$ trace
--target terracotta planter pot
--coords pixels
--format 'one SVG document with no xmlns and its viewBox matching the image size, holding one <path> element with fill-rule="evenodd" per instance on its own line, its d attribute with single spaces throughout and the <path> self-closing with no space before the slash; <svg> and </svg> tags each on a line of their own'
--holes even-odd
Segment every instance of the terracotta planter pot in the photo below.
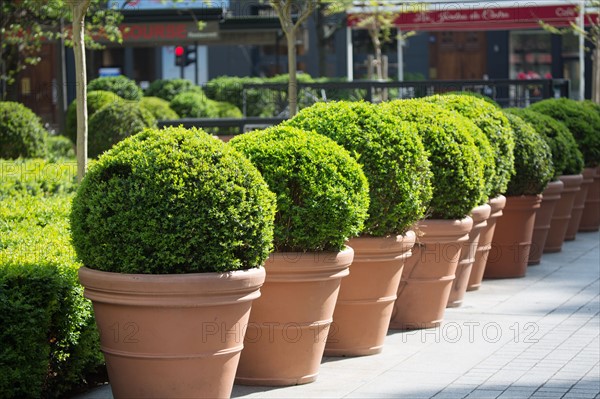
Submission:
<svg viewBox="0 0 600 399">
<path fill-rule="evenodd" d="M 389 324 L 398 287 L 405 261 L 410 255 L 415 242 L 415 232 L 409 231 L 403 236 L 381 238 L 373 237 L 360 237 L 351 239 L 348 244 L 355 249 L 355 258 L 350 268 L 350 276 L 343 281 L 333 317 L 334 321 L 326 343 L 325 356 L 354 356 L 371 355 L 381 352 Z"/>
<path fill-rule="evenodd" d="M 582 216 L 589 189 L 593 185 L 595 170 L 591 168 L 591 173 L 584 169 L 582 174 L 583 178 L 580 188 L 576 193 L 570 219 L 567 228 L 565 236 L 565 241 L 570 241 L 575 240 L 576 236 Z"/>
<path fill-rule="evenodd" d="M 483 278 L 513 278 L 525 276 L 527 268 L 536 213 L 540 206 L 542 198 L 541 194 L 536 196 L 511 196 L 507 197 L 506 205 L 503 211 L 503 217 L 498 220 L 490 253 Z"/>
<path fill-rule="evenodd" d="M 502 215 L 502 211 L 506 204 L 506 197 L 500 195 L 488 201 L 491 208 L 491 213 L 486 225 L 480 233 L 480 238 L 468 284 L 467 291 L 472 291 L 477 290 L 480 288 L 485 270 L 487 261 L 491 248 L 491 244 L 495 231 L 497 221 Z"/>
<path fill-rule="evenodd" d="M 487 225 L 487 221 L 491 213 L 491 208 L 488 204 L 484 204 L 473 209 L 470 216 L 473 220 L 473 228 L 469 234 L 469 238 L 463 245 L 460 256 L 448 301 L 447 307 L 456 307 L 461 306 L 466 292 L 469 281 L 479 242 L 481 232 Z"/>
<path fill-rule="evenodd" d="M 226 398 L 230 397 L 243 340 L 244 328 L 248 322 L 252 301 L 260 296 L 259 289 L 265 278 L 265 270 L 261 268 L 227 273 L 215 273 L 163 275 L 122 274 L 97 271 L 82 267 L 79 271 L 79 278 L 85 288 L 84 296 L 92 300 L 97 325 L 100 331 L 101 348 L 104 354 L 114 398 Z"/>
<path fill-rule="evenodd" d="M 561 196 L 564 185 L 562 181 L 557 180 L 549 183 L 547 187 L 542 194 L 542 200 L 541 205 L 536 214 L 532 238 L 532 242 L 529 255 L 528 265 L 536 265 L 540 263 L 546 241 L 550 227 L 552 217 L 555 208 Z"/>
<path fill-rule="evenodd" d="M 316 381 L 342 278 L 349 274 L 348 268 L 353 259 L 354 253 L 352 248 L 348 247 L 342 252 L 273 253 L 266 262 L 267 278 L 261 291 L 263 295 L 254 304 L 245 338 L 243 350 L 236 377 L 236 383 L 247 385 L 285 386 L 308 383 Z"/>
<path fill-rule="evenodd" d="M 576 175 L 563 175 L 558 178 L 563 182 L 564 188 L 561 197 L 556 206 L 552 218 L 549 233 L 544 248 L 544 253 L 560 252 L 564 241 L 576 195 L 580 188 L 583 178 L 581 174 Z"/>
<path fill-rule="evenodd" d="M 583 174 L 589 176 L 593 176 L 593 181 L 588 190 L 588 194 L 585 203 L 582 216 L 578 230 L 582 232 L 598 231 L 600 227 L 600 166 L 593 168 L 585 168 Z"/>
<path fill-rule="evenodd" d="M 473 221 L 469 216 L 461 220 L 425 220 L 418 223 L 417 228 L 422 234 L 419 238 L 412 255 L 406 263 L 398 290 L 398 297 L 395 303 L 390 328 L 394 329 L 407 330 L 436 327 L 440 325 L 443 318 L 459 259 L 463 243 L 468 241 L 469 235 L 473 225 Z"/>
</svg>

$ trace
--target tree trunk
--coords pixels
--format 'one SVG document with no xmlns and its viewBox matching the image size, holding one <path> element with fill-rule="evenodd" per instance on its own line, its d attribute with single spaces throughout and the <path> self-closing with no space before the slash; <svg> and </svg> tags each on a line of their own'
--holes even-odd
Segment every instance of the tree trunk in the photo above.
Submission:
<svg viewBox="0 0 600 399">
<path fill-rule="evenodd" d="M 288 55 L 288 68 L 289 78 L 288 91 L 289 113 L 289 119 L 295 116 L 297 112 L 297 78 L 296 45 L 296 29 L 291 29 L 286 32 Z"/>
<path fill-rule="evenodd" d="M 76 145 L 77 153 L 77 173 L 78 181 L 82 180 L 87 170 L 87 143 L 88 139 L 87 120 L 87 84 L 84 35 L 84 25 L 85 15 L 89 6 L 90 0 L 80 0 L 71 3 L 73 14 L 73 39 L 75 64 L 76 86 L 77 126 L 77 141 Z"/>
</svg>

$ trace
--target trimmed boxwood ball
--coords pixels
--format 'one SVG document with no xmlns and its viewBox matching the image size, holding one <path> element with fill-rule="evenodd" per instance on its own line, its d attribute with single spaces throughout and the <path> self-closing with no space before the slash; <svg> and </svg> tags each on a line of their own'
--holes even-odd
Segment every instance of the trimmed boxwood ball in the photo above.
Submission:
<svg viewBox="0 0 600 399">
<path fill-rule="evenodd" d="M 143 92 L 139 86 L 135 82 L 135 81 L 121 75 L 122 76 L 108 77 L 100 77 L 88 82 L 87 91 L 91 91 L 102 90 L 111 92 L 126 100 L 134 101 L 138 101 L 142 98 Z"/>
<path fill-rule="evenodd" d="M 406 121 L 416 122 L 416 128 L 429 154 L 433 176 L 433 195 L 428 213 L 428 217 L 436 219 L 461 219 L 468 215 L 474 207 L 487 201 L 486 189 L 484 178 L 484 163 L 471 134 L 482 135 L 475 126 L 466 121 L 464 117 L 454 112 L 446 110 L 438 105 L 420 100 L 397 100 L 380 105 L 387 111 Z M 490 146 L 486 139 L 480 137 L 480 144 L 488 156 L 487 163 L 493 163 Z"/>
<path fill-rule="evenodd" d="M 169 103 L 161 98 L 157 97 L 143 97 L 140 101 L 140 105 L 147 110 L 158 120 L 170 120 L 179 119 L 179 115 L 174 111 L 170 108 Z"/>
<path fill-rule="evenodd" d="M 73 244 L 80 260 L 86 267 L 112 272 L 154 274 L 175 274 L 199 272 L 223 272 L 260 267 L 272 249 L 275 197 L 256 168 L 240 153 L 201 130 L 170 127 L 161 130 L 149 129 L 122 141 L 92 164 L 74 197 L 70 216 Z"/>
<path fill-rule="evenodd" d="M 504 111 L 517 115 L 530 124 L 545 140 L 552 152 L 552 160 L 554 168 L 554 175 L 553 179 L 555 180 L 561 175 L 565 175 L 578 174 L 582 172 L 584 165 L 583 156 L 573 136 L 567 127 L 562 123 L 553 118 L 535 111 L 529 108 L 525 109 L 519 108 L 509 108 Z"/>
<path fill-rule="evenodd" d="M 453 92 L 449 92 L 442 94 L 445 95 L 459 95 L 470 96 L 476 98 L 481 99 L 498 108 L 501 108 L 499 104 L 494 100 L 491 98 L 480 93 L 468 91 L 451 91 Z"/>
<path fill-rule="evenodd" d="M 508 184 L 506 195 L 510 196 L 535 195 L 542 193 L 545 188 L 554 175 L 554 168 L 552 162 L 552 155 L 550 147 L 531 125 L 515 114 L 508 113 L 507 117 L 513 129 L 515 140 L 515 173 Z"/>
<path fill-rule="evenodd" d="M 158 97 L 170 102 L 177 95 L 184 92 L 194 92 L 202 94 L 202 89 L 191 81 L 186 79 L 159 79 L 152 82 L 145 92 L 145 96 L 152 97 Z"/>
<path fill-rule="evenodd" d="M 106 105 L 123 100 L 121 97 L 109 91 L 101 90 L 89 91 L 87 94 L 87 104 L 88 118 L 90 118 L 99 110 Z M 66 114 L 65 135 L 74 143 L 76 143 L 77 129 L 77 116 L 76 99 L 68 106 Z"/>
<path fill-rule="evenodd" d="M 88 128 L 89 132 L 88 139 L 88 155 L 93 158 L 98 156 L 123 139 L 139 132 L 148 127 L 152 127 L 156 126 L 156 120 L 150 112 L 140 106 L 139 103 L 127 102 L 118 102 L 107 105 L 97 112 L 90 118 Z"/>
<path fill-rule="evenodd" d="M 46 152 L 46 142 L 48 133 L 42 125 L 40 118 L 28 108 L 21 103 L 6 101 L 8 102 L 0 102 L 0 158 L 9 159 L 15 159 L 20 157 L 29 158 L 44 157 Z"/>
<path fill-rule="evenodd" d="M 169 106 L 182 118 L 198 118 L 215 116 L 216 112 L 214 102 L 206 97 L 203 93 L 191 92 L 183 92 L 174 97 Z"/>
<path fill-rule="evenodd" d="M 308 132 L 292 127 L 277 126 L 269 129 L 243 134 L 232 139 L 229 144 L 241 152 L 258 168 L 269 187 L 277 196 L 277 212 L 275 218 L 274 243 L 275 250 L 281 252 L 326 251 L 338 251 L 344 248 L 346 240 L 359 234 L 362 230 L 369 203 L 369 194 L 367 180 L 360 166 L 345 149 L 330 139 L 314 132 Z"/>
<path fill-rule="evenodd" d="M 564 123 L 571 132 L 578 144 L 579 148 L 583 154 L 586 167 L 594 167 L 600 165 L 600 115 L 589 106 L 582 102 L 564 98 L 557 99 L 549 99 L 541 101 L 530 106 L 532 110 L 545 114 Z"/>
<path fill-rule="evenodd" d="M 447 108 L 458 112 L 469 119 L 476 124 L 487 137 L 494 150 L 496 166 L 496 173 L 492 183 L 493 189 L 490 194 L 490 197 L 494 197 L 505 192 L 509 181 L 514 172 L 514 139 L 512 130 L 509 122 L 502 111 L 495 106 L 483 100 L 470 95 L 434 95 L 436 96 L 427 97 L 423 100 L 435 102 Z"/>
<path fill-rule="evenodd" d="M 283 124 L 298 127 L 304 130 L 312 130 L 331 138 L 348 150 L 361 165 L 369 183 L 370 205 L 363 235 L 386 236 L 394 234 L 404 234 L 414 223 L 422 218 L 431 198 L 431 173 L 426 151 L 413 124 L 402 121 L 375 105 L 364 102 L 320 102 L 302 110 L 292 119 Z"/>
</svg>

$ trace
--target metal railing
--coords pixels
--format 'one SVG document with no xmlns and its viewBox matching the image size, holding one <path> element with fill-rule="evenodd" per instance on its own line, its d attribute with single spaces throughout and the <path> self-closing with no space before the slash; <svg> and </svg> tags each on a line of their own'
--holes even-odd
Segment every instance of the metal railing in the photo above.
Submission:
<svg viewBox="0 0 600 399">
<path fill-rule="evenodd" d="M 398 98 L 415 98 L 455 91 L 468 91 L 484 95 L 493 99 L 502 107 L 524 107 L 546 98 L 569 97 L 571 81 L 563 79 L 537 79 L 535 80 L 474 80 L 391 82 L 369 81 L 312 83 L 298 83 L 298 100 L 299 108 L 307 107 L 316 102 L 334 100 L 361 100 L 376 102 Z M 249 91 L 255 90 L 253 98 L 260 98 L 260 106 L 268 107 L 273 113 L 273 117 L 213 118 L 191 118 L 172 120 L 163 120 L 158 122 L 159 127 L 168 126 L 200 127 L 212 134 L 223 136 L 233 135 L 278 124 L 287 118 L 287 83 L 266 83 L 264 84 L 244 84 L 242 88 L 243 104 L 243 114 L 247 116 Z"/>
</svg>

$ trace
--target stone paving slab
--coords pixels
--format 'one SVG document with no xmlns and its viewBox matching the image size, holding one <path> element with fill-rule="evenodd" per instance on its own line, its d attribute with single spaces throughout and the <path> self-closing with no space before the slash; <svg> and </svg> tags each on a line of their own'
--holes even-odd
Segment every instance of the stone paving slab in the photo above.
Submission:
<svg viewBox="0 0 600 399">
<path fill-rule="evenodd" d="M 447 310 L 444 322 L 440 328 L 407 332 L 389 331 L 382 354 L 352 358 L 324 358 L 318 380 L 311 384 L 281 388 L 234 386 L 232 397 L 237 398 L 450 398 L 547 398 L 600 399 L 600 233 L 577 233 L 577 240 L 564 243 L 561 253 L 544 254 L 540 265 L 529 267 L 526 278 L 502 280 L 486 280 L 479 291 L 467 293 L 462 307 Z M 112 399 L 110 386 L 106 385 L 78 397 L 82 399 Z"/>
</svg>

